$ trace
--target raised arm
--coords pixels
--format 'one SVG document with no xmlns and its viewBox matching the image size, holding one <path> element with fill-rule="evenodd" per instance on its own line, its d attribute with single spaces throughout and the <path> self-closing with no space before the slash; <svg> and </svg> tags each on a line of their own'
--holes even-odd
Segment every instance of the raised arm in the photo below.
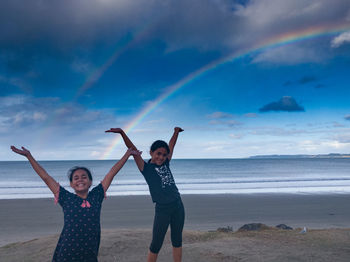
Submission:
<svg viewBox="0 0 350 262">
<path fill-rule="evenodd" d="M 23 149 L 19 149 L 14 146 L 11 146 L 12 151 L 18 154 L 25 156 L 28 160 L 35 171 L 41 178 L 46 184 L 53 193 L 56 194 L 59 192 L 59 186 L 58 182 L 51 177 L 46 171 L 45 169 L 40 166 L 40 165 L 34 158 L 31 154 L 29 150 L 23 147 L 20 147 Z"/>
<path fill-rule="evenodd" d="M 107 132 L 113 133 L 117 133 L 121 135 L 125 144 L 127 148 L 132 148 L 136 150 L 137 150 L 136 146 L 135 146 L 126 134 L 121 128 L 110 128 L 109 130 L 105 131 L 105 132 L 109 133 Z"/>
<path fill-rule="evenodd" d="M 168 155 L 169 162 L 171 160 L 173 153 L 174 148 L 177 140 L 178 136 L 179 133 L 184 131 L 183 129 L 179 127 L 175 127 L 174 130 L 174 132 L 169 142 L 169 147 L 170 151 Z"/>
<path fill-rule="evenodd" d="M 105 192 L 107 191 L 112 181 L 115 176 L 120 170 L 123 167 L 130 155 L 136 156 L 137 155 L 141 156 L 141 152 L 133 149 L 129 148 L 124 155 L 110 170 L 106 175 L 102 181 L 101 183 L 103 187 Z"/>
<path fill-rule="evenodd" d="M 126 148 L 131 148 L 135 150 L 137 150 L 136 146 L 134 145 L 124 131 L 120 128 L 111 128 L 108 130 L 104 132 L 111 133 L 117 133 L 121 135 L 125 144 L 128 147 Z M 144 161 L 140 154 L 133 154 L 134 159 L 139 170 L 142 171 L 143 171 L 144 167 Z"/>
</svg>

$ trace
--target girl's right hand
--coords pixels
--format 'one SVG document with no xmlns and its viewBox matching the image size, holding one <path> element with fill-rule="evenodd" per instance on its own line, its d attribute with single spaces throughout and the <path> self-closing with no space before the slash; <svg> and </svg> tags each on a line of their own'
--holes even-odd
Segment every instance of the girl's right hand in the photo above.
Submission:
<svg viewBox="0 0 350 262">
<path fill-rule="evenodd" d="M 104 131 L 106 132 L 117 133 L 121 133 L 124 131 L 120 128 L 110 128 L 111 129 Z"/>
<path fill-rule="evenodd" d="M 11 146 L 11 150 L 16 153 L 24 156 L 27 157 L 31 155 L 30 151 L 24 147 L 22 147 L 21 146 L 22 150 L 15 147 L 16 146 Z"/>
<path fill-rule="evenodd" d="M 136 156 L 137 155 L 139 155 L 139 157 L 142 153 L 142 151 L 137 150 L 130 148 L 127 150 L 127 153 L 130 155 Z"/>
</svg>

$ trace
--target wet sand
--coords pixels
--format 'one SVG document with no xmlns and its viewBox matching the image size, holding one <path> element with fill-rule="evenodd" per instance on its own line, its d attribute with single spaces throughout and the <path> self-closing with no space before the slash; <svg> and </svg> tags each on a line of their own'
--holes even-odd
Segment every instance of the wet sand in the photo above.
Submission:
<svg viewBox="0 0 350 262">
<path fill-rule="evenodd" d="M 236 230 L 244 224 L 256 222 L 263 223 L 269 226 L 275 226 L 282 223 L 294 228 L 301 227 L 313 229 L 350 228 L 350 195 L 304 195 L 282 194 L 271 194 L 237 195 L 230 194 L 226 195 L 182 195 L 186 213 L 185 230 L 196 230 L 205 232 L 215 230 L 219 227 L 229 226 Z M 13 242 L 26 241 L 41 237 L 60 233 L 63 226 L 63 213 L 59 205 L 55 205 L 53 199 L 23 199 L 19 200 L 0 200 L 0 247 Z M 154 207 L 149 196 L 111 196 L 104 200 L 101 217 L 101 226 L 103 230 L 113 229 L 123 229 L 127 230 L 138 229 L 151 229 L 153 222 Z"/>
</svg>

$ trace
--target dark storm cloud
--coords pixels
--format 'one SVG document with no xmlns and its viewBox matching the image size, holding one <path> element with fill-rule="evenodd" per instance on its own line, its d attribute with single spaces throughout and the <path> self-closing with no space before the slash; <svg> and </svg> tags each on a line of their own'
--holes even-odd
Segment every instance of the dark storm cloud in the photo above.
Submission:
<svg viewBox="0 0 350 262">
<path fill-rule="evenodd" d="M 27 72 L 31 70 L 40 62 L 52 59 L 65 61 L 67 63 L 71 63 L 76 55 L 80 53 L 84 54 L 93 52 L 96 48 L 111 45 L 115 45 L 127 32 L 135 30 L 136 25 L 139 25 L 145 18 L 142 11 L 149 13 L 146 5 L 141 11 L 141 8 L 136 8 L 136 0 L 132 5 L 125 1 L 98 1 L 88 0 L 84 1 L 80 0 L 75 1 L 59 0 L 47 1 L 35 0 L 23 1 L 13 0 L 5 1 L 0 2 L 0 63 L 4 65 L 9 72 Z"/>
<path fill-rule="evenodd" d="M 95 41 L 102 36 L 107 36 L 110 34 L 121 34 L 123 30 L 132 29 L 133 25 L 132 19 L 137 17 L 142 18 L 141 13 L 139 8 L 135 8 L 138 0 L 132 5 L 124 1 L 109 1 L 79 0 L 75 1 L 61 0 L 46 1 L 36 0 L 23 1 L 13 0 L 1 1 L 1 8 L 0 10 L 1 22 L 0 26 L 2 38 L 0 43 L 2 47 L 20 47 L 24 43 L 50 43 L 58 49 L 62 49 L 84 43 L 88 45 Z M 130 21 L 127 24 L 128 28 L 124 27 L 126 21 Z M 147 12 L 147 5 L 144 10 Z"/>
<path fill-rule="evenodd" d="M 305 111 L 305 109 L 297 103 L 293 97 L 287 96 L 283 96 L 279 101 L 270 103 L 266 105 L 259 109 L 260 112 L 280 111 L 292 112 L 296 112 Z"/>
<path fill-rule="evenodd" d="M 298 0 L 292 1 L 270 0 L 253 0 L 242 3 L 238 1 L 227 1 L 223 0 L 213 1 L 195 0 L 191 1 L 177 1 L 176 4 L 159 5 L 158 10 L 164 15 L 156 29 L 158 37 L 166 42 L 170 50 L 188 47 L 194 47 L 206 50 L 210 49 L 219 50 L 223 52 L 233 52 L 238 49 L 254 47 L 258 43 L 275 36 L 299 30 L 305 30 L 305 25 L 316 26 L 323 24 L 346 21 L 350 6 L 350 2 L 343 0 L 336 0 L 332 2 L 325 0 Z M 288 52 L 282 53 L 284 49 L 269 56 L 263 57 L 258 61 L 269 60 L 275 61 L 275 56 L 281 57 L 286 60 L 293 58 L 299 62 L 303 59 L 314 61 L 322 60 L 322 55 L 317 51 L 321 46 L 311 46 L 288 49 Z"/>
<path fill-rule="evenodd" d="M 209 51 L 215 53 L 215 57 L 231 54 L 235 51 L 253 47 L 257 44 L 280 34 L 305 28 L 305 24 L 315 26 L 322 24 L 343 22 L 348 16 L 350 2 L 346 0 L 297 0 L 293 1 L 269 0 L 224 0 L 160 1 L 137 0 L 133 1 L 121 0 L 117 1 L 107 0 L 54 0 L 50 1 L 36 0 L 2 0 L 0 4 L 0 71 L 16 74 L 28 81 L 27 75 L 30 71 L 36 74 L 41 85 L 45 81 L 44 76 L 54 80 L 56 73 L 59 80 L 66 77 L 58 74 L 64 71 L 51 65 L 59 64 L 68 71 L 74 71 L 80 59 L 88 62 L 91 71 L 105 62 L 106 56 L 126 39 L 138 39 L 134 43 L 140 47 L 153 46 L 155 41 L 159 41 L 165 47 L 157 50 L 161 55 L 177 50 L 194 50 L 202 54 Z M 260 62 L 271 61 L 275 63 L 288 62 L 293 63 L 322 61 L 322 53 L 314 45 L 298 47 L 276 49 L 262 54 L 254 60 Z M 104 57 L 103 52 L 108 53 Z"/>
<path fill-rule="evenodd" d="M 188 48 L 192 47 L 202 49 L 234 51 L 238 47 L 252 46 L 264 38 L 288 31 L 304 28 L 305 24 L 316 25 L 330 21 L 342 21 L 347 17 L 350 6 L 350 2 L 346 0 L 297 0 L 293 1 L 267 0 L 239 0 L 233 1 L 225 0 L 159 1 L 138 0 L 134 1 L 82 0 L 71 1 L 67 0 L 54 0 L 50 1 L 34 0 L 23 1 L 15 0 L 2 0 L 0 6 L 0 30 L 1 34 L 0 47 L 18 50 L 22 47 L 32 44 L 45 43 L 62 52 L 79 47 L 89 48 L 97 43 L 115 42 L 127 33 L 133 34 L 147 28 L 151 28 L 147 37 L 164 41 L 170 49 Z"/>
<path fill-rule="evenodd" d="M 274 36 L 290 32 L 296 32 L 310 28 L 333 24 L 349 23 L 349 17 L 350 1 L 337 0 L 333 2 L 326 0 L 309 0 L 305 1 L 301 0 L 292 1 L 266 0 L 252 0 L 246 7 L 241 10 L 240 14 L 245 18 L 244 21 L 248 22 L 245 31 L 250 33 L 251 38 L 245 34 L 240 38 L 248 39 L 247 44 L 253 43 L 254 37 L 258 43 L 260 39 L 268 39 Z M 262 63 L 285 64 L 290 65 L 304 63 L 320 63 L 330 58 L 329 51 L 329 38 L 318 39 L 318 43 L 323 41 L 323 45 L 313 43 L 312 39 L 301 43 L 296 43 L 291 46 L 286 45 L 264 51 L 252 61 Z M 305 42 L 312 43 L 306 46 Z"/>
</svg>

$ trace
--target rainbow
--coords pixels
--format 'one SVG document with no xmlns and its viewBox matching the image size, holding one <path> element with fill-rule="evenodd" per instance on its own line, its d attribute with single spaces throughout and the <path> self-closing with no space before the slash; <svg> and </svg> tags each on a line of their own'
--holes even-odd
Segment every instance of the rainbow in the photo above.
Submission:
<svg viewBox="0 0 350 262">
<path fill-rule="evenodd" d="M 72 101 L 74 103 L 89 89 L 99 80 L 108 69 L 109 67 L 113 65 L 118 58 L 125 52 L 141 41 L 145 37 L 151 33 L 154 29 L 153 25 L 160 19 L 156 18 L 146 23 L 142 24 L 144 25 L 133 32 L 129 34 L 133 36 L 133 37 L 130 36 L 129 38 L 121 40 L 114 49 L 113 53 L 109 57 L 104 63 L 90 74 L 85 81 L 81 87 L 79 87 Z M 66 113 L 65 114 L 66 107 L 70 107 L 70 103 L 66 103 L 66 105 L 57 110 L 52 117 L 51 117 L 46 125 L 47 127 L 37 134 L 37 143 L 44 143 L 52 133 L 54 133 L 56 127 L 54 126 L 60 119 L 65 117 Z"/>
<path fill-rule="evenodd" d="M 166 91 L 146 106 L 124 127 L 124 131 L 127 133 L 133 129 L 136 126 L 158 106 L 177 92 L 178 90 L 216 68 L 225 64 L 249 55 L 260 53 L 269 49 L 315 38 L 324 36 L 338 34 L 350 30 L 350 23 L 332 24 L 316 26 L 296 31 L 284 33 L 270 38 L 259 43 L 252 47 L 234 53 L 222 58 L 216 60 L 200 68 L 186 76 L 176 83 L 166 88 Z M 101 156 L 100 159 L 106 159 L 111 153 L 121 140 L 120 136 L 117 136 L 106 150 Z"/>
<path fill-rule="evenodd" d="M 148 35 L 152 28 L 148 23 L 147 26 L 144 26 L 135 33 L 135 37 L 128 40 L 124 43 L 118 44 L 118 46 L 114 52 L 108 59 L 105 63 L 93 72 L 79 89 L 76 94 L 74 100 L 76 100 L 86 91 L 93 86 L 93 84 L 97 82 L 107 70 L 110 66 L 112 66 L 119 57 L 126 51 L 138 43 L 147 35 Z"/>
</svg>

